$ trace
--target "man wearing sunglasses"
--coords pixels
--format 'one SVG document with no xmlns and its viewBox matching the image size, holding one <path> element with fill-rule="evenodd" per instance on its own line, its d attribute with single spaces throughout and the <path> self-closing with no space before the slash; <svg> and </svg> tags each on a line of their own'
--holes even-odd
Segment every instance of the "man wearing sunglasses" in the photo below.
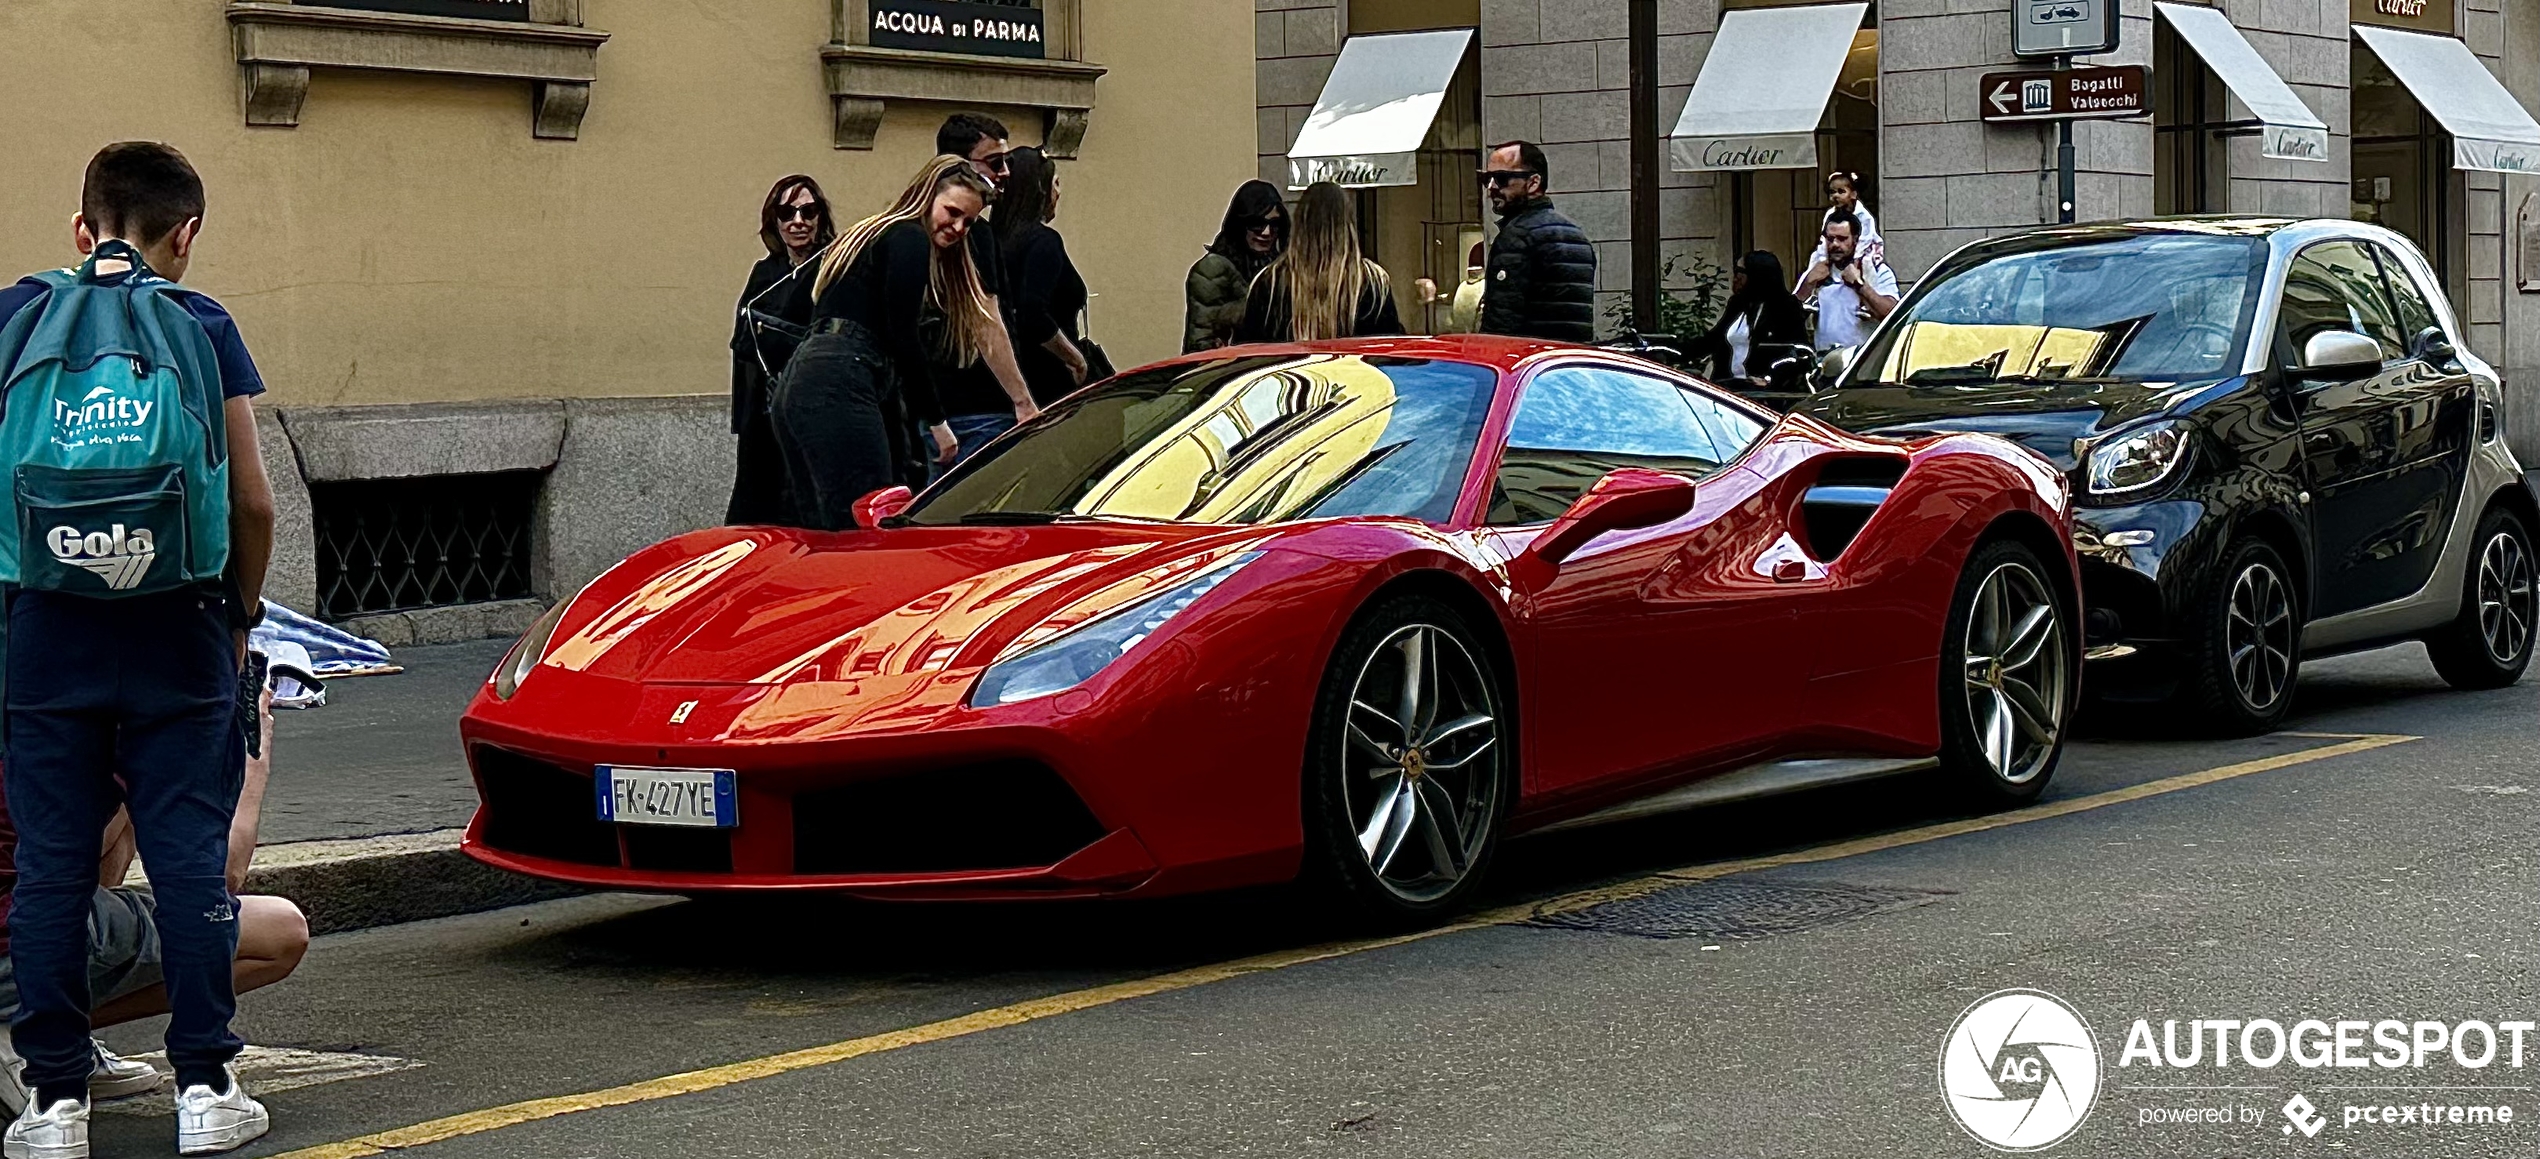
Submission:
<svg viewBox="0 0 2540 1159">
<path fill-rule="evenodd" d="M 1481 332 L 1583 343 L 1592 341 L 1597 254 L 1581 227 L 1555 209 L 1548 194 L 1549 166 L 1541 147 L 1527 141 L 1513 141 L 1491 149 L 1481 178 L 1499 221 L 1487 263 L 1480 324 Z"/>
</svg>

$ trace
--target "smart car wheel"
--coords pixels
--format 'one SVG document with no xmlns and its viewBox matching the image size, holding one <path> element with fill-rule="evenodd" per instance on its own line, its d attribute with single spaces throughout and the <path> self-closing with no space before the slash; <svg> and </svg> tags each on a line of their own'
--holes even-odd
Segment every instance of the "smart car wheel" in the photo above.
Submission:
<svg viewBox="0 0 2540 1159">
<path fill-rule="evenodd" d="M 1963 569 L 1948 623 L 1939 694 L 1943 720 L 1942 766 L 1957 784 L 1981 802 L 2002 805 L 2025 803 L 2042 792 L 2059 759 L 2076 695 L 2075 611 L 2034 551 L 2014 541 L 1996 541 L 1978 549 Z"/>
<path fill-rule="evenodd" d="M 2451 626 L 2427 639 L 2429 654 L 2441 676 L 2456 689 L 2493 689 L 2517 682 L 2532 659 L 2535 629 L 2540 629 L 2540 589 L 2535 588 L 2535 559 L 2529 530 L 2513 512 L 2497 507 L 2481 518 L 2465 585 L 2462 613 Z"/>
<path fill-rule="evenodd" d="M 1310 880 L 1341 899 L 1354 916 L 1389 923 L 1415 921 L 1450 909 L 1470 893 L 1495 851 L 1515 766 L 1510 723 L 1490 653 L 1455 608 L 1425 596 L 1407 596 L 1386 601 L 1359 617 L 1342 639 L 1323 683 L 1312 728 L 1303 797 Z"/>
<path fill-rule="evenodd" d="M 2299 667 L 2302 613 L 2288 567 L 2276 551 L 2262 540 L 2245 537 L 2233 543 L 2202 595 L 2188 650 L 2190 668 L 2182 685 L 2190 707 L 2216 731 L 2232 735 L 2258 734 L 2276 728 L 2290 707 Z"/>
</svg>

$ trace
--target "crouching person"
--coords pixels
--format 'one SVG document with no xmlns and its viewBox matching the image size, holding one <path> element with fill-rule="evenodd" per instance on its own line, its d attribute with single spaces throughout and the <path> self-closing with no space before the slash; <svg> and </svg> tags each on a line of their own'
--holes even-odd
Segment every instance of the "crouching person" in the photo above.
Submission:
<svg viewBox="0 0 2540 1159">
<path fill-rule="evenodd" d="M 89 900 L 90 941 L 87 968 L 92 1003 L 91 1027 L 101 1028 L 167 1013 L 170 1008 L 152 893 L 124 886 L 137 849 L 128 814 L 119 811 L 104 830 L 97 885 Z M 296 969 L 309 943 L 306 918 L 292 901 L 275 896 L 240 895 L 256 844 L 271 752 L 270 704 L 260 705 L 260 754 L 246 761 L 238 807 L 230 829 L 226 887 L 236 899 L 237 951 L 230 971 L 235 994 L 280 982 Z M 114 1098 L 144 1093 L 165 1083 L 166 1076 L 146 1063 L 120 1058 L 92 1039 L 95 1063 L 86 1088 L 91 1098 Z M 0 1039 L 0 1103 L 12 1116 L 23 1115 L 34 1092 L 20 1077 L 21 1059 Z M 0 807 L 0 931 L 10 908 L 5 886 L 14 885 L 13 861 L 17 836 L 4 807 Z M 0 936 L 0 1016 L 14 1016 L 19 1004 L 18 985 L 5 957 L 6 939 Z M 50 1159 L 56 1152 L 13 1137 L 8 1140 L 8 1155 Z M 233 1114 L 229 1126 L 244 1126 L 246 1116 Z"/>
</svg>

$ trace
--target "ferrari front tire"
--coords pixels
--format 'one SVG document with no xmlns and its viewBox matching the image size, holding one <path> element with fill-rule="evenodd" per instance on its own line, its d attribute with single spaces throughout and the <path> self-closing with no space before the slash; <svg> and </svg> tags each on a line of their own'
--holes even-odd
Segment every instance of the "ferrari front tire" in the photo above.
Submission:
<svg viewBox="0 0 2540 1159">
<path fill-rule="evenodd" d="M 2532 660 L 2535 631 L 2540 631 L 2540 592 L 2535 592 L 2535 559 L 2530 532 L 2513 511 L 2497 506 L 2480 520 L 2464 587 L 2462 612 L 2452 624 L 2426 639 L 2429 655 L 2440 676 L 2455 689 L 2474 690 L 2501 688 L 2517 683 Z"/>
<path fill-rule="evenodd" d="M 1306 884 L 1336 901 L 1350 920 L 1388 926 L 1412 925 L 1454 910 L 1470 896 L 1495 853 L 1511 799 L 1517 758 L 1503 677 L 1478 632 L 1456 608 L 1428 596 L 1407 593 L 1373 605 L 1356 618 L 1339 643 L 1318 693 L 1302 786 Z"/>
<path fill-rule="evenodd" d="M 1996 540 L 1979 547 L 1963 568 L 1948 619 L 1939 685 L 1944 775 L 1978 804 L 2003 808 L 2033 801 L 2049 782 L 2060 757 L 2078 695 L 2077 614 L 2070 598 L 2035 551 L 2013 540 Z"/>
</svg>

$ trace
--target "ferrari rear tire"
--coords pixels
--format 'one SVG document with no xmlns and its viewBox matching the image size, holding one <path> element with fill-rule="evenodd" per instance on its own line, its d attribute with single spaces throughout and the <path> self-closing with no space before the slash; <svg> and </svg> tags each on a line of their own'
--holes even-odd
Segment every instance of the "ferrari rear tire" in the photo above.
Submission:
<svg viewBox="0 0 2540 1159">
<path fill-rule="evenodd" d="M 1941 767 L 1958 789 L 1981 806 L 2006 807 L 2034 801 L 2051 779 L 2065 742 L 2079 693 L 2078 616 L 2072 600 L 2035 551 L 2011 539 L 1983 544 L 1965 563 L 1947 624 L 1938 692 L 1942 719 Z"/>
<path fill-rule="evenodd" d="M 2245 536 L 2231 543 L 2196 601 L 2184 651 L 2186 665 L 2180 692 L 2186 707 L 2215 732 L 2225 735 L 2253 735 L 2272 731 L 2282 722 L 2293 700 L 2300 665 L 2303 610 L 2286 561 L 2264 540 Z"/>
<path fill-rule="evenodd" d="M 2426 639 L 2429 655 L 2442 679 L 2459 690 L 2497 689 L 2517 683 L 2532 660 L 2535 633 L 2540 633 L 2540 591 L 2535 591 L 2535 569 L 2540 569 L 2540 559 L 2535 559 L 2530 531 L 2515 513 L 2499 506 L 2486 513 L 2479 523 L 2464 584 L 2463 609 L 2454 623 Z"/>
<path fill-rule="evenodd" d="M 1338 903 L 1349 921 L 1392 927 L 1415 925 L 1454 910 L 1469 897 L 1494 857 L 1513 796 L 1517 763 L 1508 695 L 1492 654 L 1466 616 L 1444 601 L 1408 593 L 1373 605 L 1356 618 L 1339 643 L 1318 695 L 1301 789 L 1306 842 L 1305 883 Z"/>
</svg>

